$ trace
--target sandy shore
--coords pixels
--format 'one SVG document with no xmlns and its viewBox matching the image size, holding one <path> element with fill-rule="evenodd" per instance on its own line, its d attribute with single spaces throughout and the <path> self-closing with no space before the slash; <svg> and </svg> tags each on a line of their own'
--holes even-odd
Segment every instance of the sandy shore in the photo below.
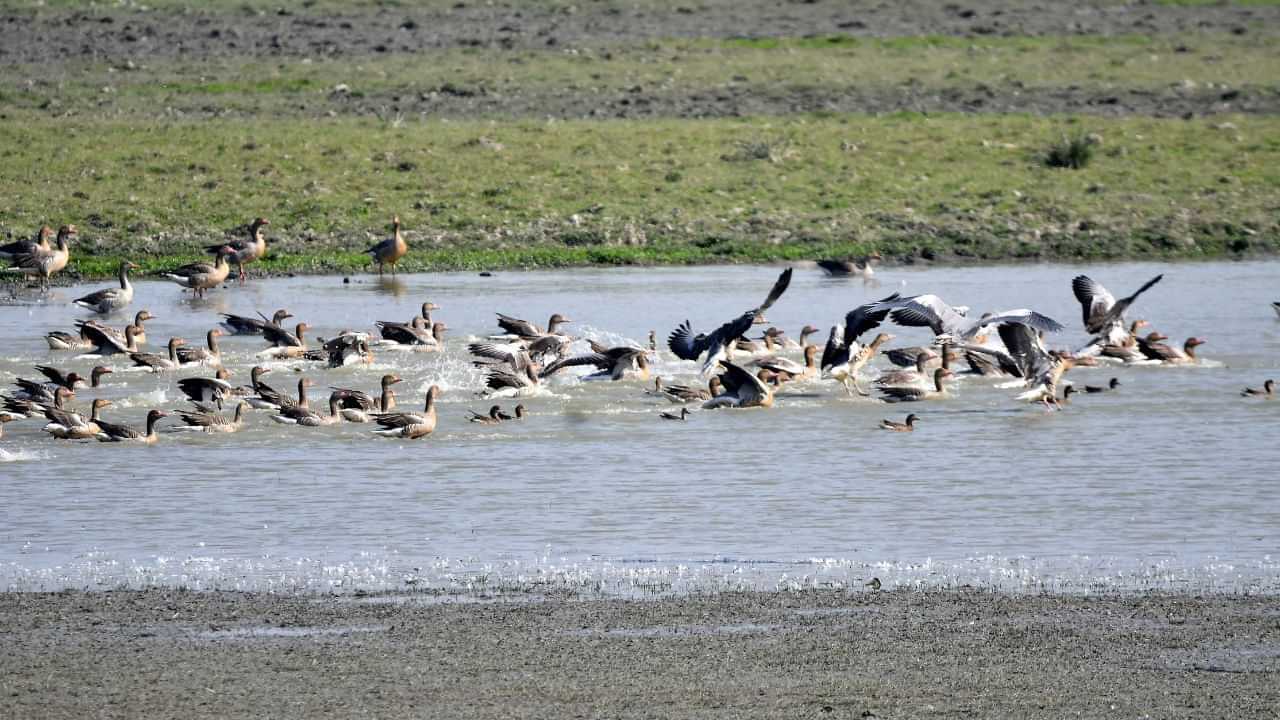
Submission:
<svg viewBox="0 0 1280 720">
<path fill-rule="evenodd" d="M 1275 717 L 1280 704 L 1280 605 L 1275 598 L 1151 596 L 1137 598 L 1015 597 L 969 592 L 739 594 L 646 601 L 553 599 L 527 602 L 442 602 L 426 597 L 306 597 L 149 591 L 135 592 L 0 595 L 0 717 L 661 717 Z"/>
</svg>

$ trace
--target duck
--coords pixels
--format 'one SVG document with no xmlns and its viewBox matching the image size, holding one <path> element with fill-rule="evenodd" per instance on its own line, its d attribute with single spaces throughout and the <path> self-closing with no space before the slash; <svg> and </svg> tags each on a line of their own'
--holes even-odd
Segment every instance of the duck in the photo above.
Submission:
<svg viewBox="0 0 1280 720">
<path fill-rule="evenodd" d="M 683 385 L 666 385 L 662 387 L 661 394 L 673 404 L 702 403 L 723 393 L 720 377 L 716 375 L 711 377 L 708 384 L 708 389 L 695 388 Z"/>
<path fill-rule="evenodd" d="M 719 360 L 720 366 L 725 370 L 721 375 L 722 393 L 704 402 L 702 406 L 705 409 L 730 408 L 772 407 L 774 403 L 774 395 L 771 387 L 757 375 L 752 374 L 744 368 L 727 360 Z M 767 370 L 761 370 L 760 374 L 768 374 Z"/>
<path fill-rule="evenodd" d="M 331 391 L 339 397 L 342 417 L 350 422 L 363 423 L 372 422 L 372 413 L 376 412 L 387 413 L 395 408 L 395 397 L 391 386 L 402 381 L 399 376 L 392 374 L 384 374 L 381 379 L 381 395 L 377 401 L 365 392 L 351 389 L 330 387 Z"/>
<path fill-rule="evenodd" d="M 223 400 L 233 394 L 234 388 L 228 381 L 231 373 L 224 367 L 218 367 L 214 378 L 200 377 L 181 378 L 177 382 L 178 389 L 192 402 L 203 403 L 215 403 L 220 411 L 223 406 Z"/>
<path fill-rule="evenodd" d="M 509 418 L 509 416 L 504 416 L 499 405 L 494 404 L 489 410 L 488 414 L 481 414 L 474 411 L 469 411 L 468 421 L 474 423 L 493 425 L 499 424 L 504 421 L 504 417 Z"/>
<path fill-rule="evenodd" d="M 230 335 L 263 335 L 264 328 L 269 325 L 279 328 L 282 321 L 293 316 L 288 310 L 281 309 L 275 312 L 270 320 L 263 316 L 256 318 L 224 313 L 220 315 L 225 319 L 221 322 L 221 327 Z"/>
<path fill-rule="evenodd" d="M 1113 377 L 1106 386 L 1097 386 L 1085 385 L 1083 390 L 1087 393 L 1093 394 L 1116 390 L 1121 384 L 1118 378 Z"/>
<path fill-rule="evenodd" d="M 728 358 L 730 349 L 756 322 L 788 289 L 792 276 L 792 268 L 787 268 L 780 274 L 762 304 L 725 323 L 710 334 L 694 334 L 691 324 L 687 319 L 668 335 L 668 347 L 678 358 L 695 362 L 705 356 L 702 367 L 702 374 L 708 377 L 721 361 Z"/>
<path fill-rule="evenodd" d="M 396 273 L 396 263 L 408 253 L 408 246 L 401 233 L 401 221 L 397 214 L 392 220 L 393 236 L 368 248 L 365 253 L 371 257 L 371 262 L 378 264 L 379 277 L 383 277 L 384 265 L 390 265 L 394 277 Z"/>
<path fill-rule="evenodd" d="M 825 259 L 816 261 L 817 266 L 825 271 L 829 277 L 861 277 L 867 280 L 874 275 L 873 263 L 881 261 L 882 257 L 877 251 L 868 255 L 846 260 Z"/>
<path fill-rule="evenodd" d="M 684 422 L 690 413 L 687 407 L 681 407 L 679 413 L 667 412 L 666 411 L 659 413 L 659 418 L 666 420 L 679 421 Z"/>
<path fill-rule="evenodd" d="M 540 374 L 540 378 L 544 379 L 554 374 L 564 367 L 589 365 L 598 368 L 596 372 L 583 376 L 582 381 L 607 380 L 611 381 L 632 380 L 649 380 L 650 374 L 646 351 L 628 346 L 605 348 L 597 345 L 592 353 L 560 360 L 546 367 Z"/>
<path fill-rule="evenodd" d="M 112 405 L 111 401 L 103 398 L 96 398 L 91 405 L 91 415 L 87 420 L 79 413 L 55 407 L 46 407 L 45 416 L 50 422 L 44 426 L 43 430 L 58 439 L 89 440 L 94 439 L 101 430 L 99 423 L 101 409 Z"/>
<path fill-rule="evenodd" d="M 915 422 L 919 419 L 916 414 L 912 413 L 907 415 L 904 422 L 898 422 L 887 419 L 882 420 L 879 426 L 881 429 L 898 432 L 913 432 Z"/>
<path fill-rule="evenodd" d="M 264 256 L 266 251 L 265 227 L 271 225 L 267 219 L 258 217 L 249 225 L 249 237 L 240 239 L 226 244 L 216 244 L 205 247 L 206 251 L 216 256 L 225 253 L 228 261 L 236 263 L 238 270 L 239 283 L 243 284 L 247 276 L 244 265 L 258 260 Z M 210 287 L 223 281 L 229 273 L 229 264 L 226 273 Z"/>
<path fill-rule="evenodd" d="M 241 400 L 236 406 L 233 417 L 230 421 L 224 416 L 206 409 L 193 411 L 180 410 L 176 411 L 185 425 L 173 428 L 177 431 L 215 433 L 231 433 L 239 431 L 243 427 L 244 417 L 244 411 L 249 407 L 249 403 Z"/>
<path fill-rule="evenodd" d="M 819 376 L 818 357 L 819 348 L 815 345 L 810 345 L 804 349 L 804 363 L 802 364 L 786 358 L 774 357 L 757 360 L 754 364 L 758 367 L 767 369 L 779 376 L 785 381 L 804 380 L 814 379 Z"/>
<path fill-rule="evenodd" d="M 41 288 L 48 290 L 52 276 L 66 267 L 70 258 L 69 241 L 79 233 L 75 225 L 64 225 L 58 231 L 55 246 L 48 248 L 37 245 L 27 252 L 15 254 L 8 258 L 11 265 L 3 271 L 40 277 Z"/>
<path fill-rule="evenodd" d="M 151 373 L 158 373 L 164 371 L 176 370 L 181 365 L 177 351 L 180 346 L 185 344 L 185 339 L 174 337 L 169 340 L 167 356 L 151 353 L 132 352 L 128 355 L 133 361 L 135 367 L 147 368 Z"/>
<path fill-rule="evenodd" d="M 1187 339 L 1180 350 L 1160 342 L 1169 338 L 1161 334 L 1152 332 L 1145 340 L 1139 340 L 1139 349 L 1147 359 L 1159 361 L 1164 364 L 1196 364 L 1199 360 L 1195 354 L 1195 348 L 1208 342 L 1201 338 L 1193 337 Z"/>
<path fill-rule="evenodd" d="M 48 253 L 51 249 L 50 239 L 55 235 L 53 229 L 46 225 L 38 229 L 31 240 L 18 240 L 0 246 L 0 259 L 9 260 L 18 255 L 26 255 L 40 251 Z"/>
<path fill-rule="evenodd" d="M 385 437 L 395 437 L 405 439 L 417 439 L 432 434 L 436 428 L 437 418 L 435 404 L 441 393 L 439 385 L 432 385 L 426 394 L 424 410 L 420 413 L 379 413 L 373 417 L 381 428 L 373 433 Z"/>
<path fill-rule="evenodd" d="M 214 263 L 200 262 L 193 263 L 161 273 L 162 276 L 184 287 L 193 291 L 194 297 L 203 298 L 206 291 L 217 286 L 226 280 L 229 275 L 230 267 L 227 260 L 234 252 L 231 247 L 223 245 L 218 248 Z"/>
<path fill-rule="evenodd" d="M 307 353 L 305 334 L 311 327 L 305 322 L 298 322 L 293 333 L 291 333 L 277 326 L 264 326 L 263 331 L 263 337 L 273 346 L 257 354 L 259 357 L 274 358 L 294 358 L 303 356 Z"/>
<path fill-rule="evenodd" d="M 99 420 L 100 432 L 94 437 L 101 442 L 129 442 L 133 443 L 154 444 L 159 440 L 155 430 L 155 425 L 161 419 L 171 414 L 159 409 L 153 409 L 148 412 L 146 420 L 146 431 L 142 432 L 134 428 L 121 424 L 110 423 Z"/>
<path fill-rule="evenodd" d="M 226 334 L 219 328 L 215 328 L 208 331 L 206 335 L 207 348 L 191 347 L 180 347 L 177 351 L 177 358 L 181 366 L 191 366 L 200 365 L 214 367 L 221 367 L 222 363 L 220 350 L 218 344 L 217 338 Z"/>
<path fill-rule="evenodd" d="M 129 261 L 122 261 L 120 265 L 119 276 L 120 287 L 116 288 L 106 288 L 74 300 L 73 304 L 100 314 L 108 314 L 125 308 L 132 302 L 134 291 L 133 287 L 128 278 L 128 270 L 141 267 Z"/>
<path fill-rule="evenodd" d="M 939 368 L 934 371 L 933 388 L 909 387 L 888 387 L 880 388 L 883 401 L 889 403 L 910 402 L 943 399 L 950 396 L 944 384 L 945 380 L 955 374 L 951 369 Z"/>
<path fill-rule="evenodd" d="M 279 414 L 271 416 L 272 421 L 284 424 L 294 424 L 306 427 L 318 427 L 340 423 L 343 418 L 339 411 L 342 400 L 339 393 L 331 393 L 329 399 L 329 415 L 323 415 L 300 405 L 289 405 L 281 407 Z M 303 380 L 308 385 L 314 384 L 308 379 Z"/>
<path fill-rule="evenodd" d="M 1076 390 L 1073 385 L 1067 384 L 1063 390 L 1063 395 L 1059 398 L 1055 398 L 1052 402 L 1059 410 L 1070 404 L 1072 395 L 1076 394 Z"/>
<path fill-rule="evenodd" d="M 1134 293 L 1118 301 L 1104 286 L 1086 275 L 1078 275 L 1072 279 L 1072 291 L 1082 308 L 1083 323 L 1087 332 L 1094 337 L 1084 347 L 1077 351 L 1076 355 L 1087 356 L 1097 354 L 1106 345 L 1122 345 L 1130 334 L 1126 330 L 1124 314 L 1137 298 L 1163 279 L 1163 274 L 1159 274 L 1145 283 Z"/>
<path fill-rule="evenodd" d="M 1272 399 L 1275 397 L 1275 380 L 1269 379 L 1264 382 L 1262 390 L 1247 387 L 1241 393 L 1241 397 Z"/>
</svg>

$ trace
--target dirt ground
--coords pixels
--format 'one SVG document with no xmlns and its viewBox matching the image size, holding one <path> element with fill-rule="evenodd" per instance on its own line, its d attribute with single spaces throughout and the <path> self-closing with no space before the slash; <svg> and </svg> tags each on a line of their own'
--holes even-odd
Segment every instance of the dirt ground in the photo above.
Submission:
<svg viewBox="0 0 1280 720">
<path fill-rule="evenodd" d="M 20 718 L 145 717 L 843 717 L 1202 717 L 1273 718 L 1280 703 L 1280 612 L 1274 598 L 1167 596 L 1129 598 L 1015 597 L 975 592 L 828 592 L 741 594 L 646 601 L 557 599 L 522 602 L 439 602 L 427 597 L 282 597 L 212 592 L 151 591 L 47 594 L 0 593 L 0 716 Z"/>
</svg>

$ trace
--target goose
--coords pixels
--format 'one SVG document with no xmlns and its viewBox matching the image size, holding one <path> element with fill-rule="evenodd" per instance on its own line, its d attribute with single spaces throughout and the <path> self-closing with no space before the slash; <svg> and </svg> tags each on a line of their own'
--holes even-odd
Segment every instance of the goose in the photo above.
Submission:
<svg viewBox="0 0 1280 720">
<path fill-rule="evenodd" d="M 131 427 L 121 424 L 110 423 L 98 420 L 100 431 L 95 437 L 99 442 L 125 442 L 149 444 L 154 444 L 159 440 L 154 427 L 161 418 L 169 416 L 168 412 L 157 409 L 151 409 L 147 415 L 145 433 Z"/>
<path fill-rule="evenodd" d="M 874 275 L 873 263 L 883 260 L 881 254 L 876 251 L 868 255 L 859 257 L 849 260 L 840 260 L 828 259 L 815 261 L 817 265 L 831 277 L 861 277 L 867 280 Z"/>
<path fill-rule="evenodd" d="M 770 370 L 774 374 L 782 377 L 784 381 L 803 380 L 815 379 L 819 374 L 819 369 L 817 361 L 819 348 L 815 345 L 811 345 L 805 348 L 803 364 L 787 358 L 774 357 L 757 360 L 753 365 Z"/>
<path fill-rule="evenodd" d="M 649 368 L 645 350 L 627 346 L 607 348 L 596 346 L 598 351 L 585 355 L 573 357 L 558 361 L 548 366 L 538 376 L 544 379 L 554 374 L 564 367 L 589 365 L 596 367 L 598 371 L 584 376 L 580 379 L 585 381 L 608 380 L 612 381 L 629 380 L 649 380 Z"/>
<path fill-rule="evenodd" d="M 339 411 L 341 402 L 340 393 L 331 393 L 329 399 L 329 415 L 323 415 L 300 403 L 281 406 L 279 413 L 270 417 L 273 421 L 283 424 L 292 424 L 307 427 L 317 427 L 335 424 L 341 422 L 342 416 Z M 315 384 L 309 379 L 305 378 L 299 381 L 300 398 L 304 397 L 304 388 Z"/>
<path fill-rule="evenodd" d="M 1125 326 L 1124 314 L 1137 298 L 1161 280 L 1164 274 L 1160 274 L 1148 281 L 1131 295 L 1117 301 L 1111 293 L 1098 282 L 1085 275 L 1078 275 L 1071 280 L 1073 293 L 1081 305 L 1083 321 L 1086 331 L 1095 337 L 1083 348 L 1076 353 L 1079 355 L 1093 355 L 1100 351 L 1104 345 L 1121 345 L 1128 336 Z"/>
<path fill-rule="evenodd" d="M 879 426 L 882 429 L 898 432 L 913 432 L 915 422 L 919 419 L 916 414 L 912 413 L 907 415 L 904 422 L 898 422 L 887 419 L 882 420 Z"/>
<path fill-rule="evenodd" d="M 395 406 L 394 392 L 390 388 L 403 380 L 399 376 L 392 374 L 387 374 L 381 377 L 381 396 L 376 402 L 373 397 L 362 391 L 343 388 L 329 388 L 339 397 L 342 417 L 350 422 L 363 423 L 372 422 L 372 413 L 376 411 L 384 413 L 390 412 Z"/>
<path fill-rule="evenodd" d="M 486 377 L 486 390 L 482 391 L 481 397 L 487 399 L 522 396 L 535 390 L 540 386 L 539 377 L 535 365 L 530 364 L 525 367 L 523 371 L 513 371 L 500 366 L 491 366 Z"/>
<path fill-rule="evenodd" d="M 666 385 L 662 387 L 661 392 L 666 399 L 675 404 L 695 403 L 702 403 L 723 393 L 720 377 L 716 375 L 710 378 L 707 390 L 681 385 Z"/>
<path fill-rule="evenodd" d="M 1143 355 L 1150 360 L 1155 360 L 1165 364 L 1193 364 L 1198 362 L 1195 352 L 1195 348 L 1206 343 L 1203 339 L 1195 337 L 1188 338 L 1180 350 L 1160 342 L 1169 338 L 1159 333 L 1152 333 L 1144 340 L 1139 340 L 1138 346 Z"/>
<path fill-rule="evenodd" d="M 323 353 L 317 352 L 309 352 L 304 354 L 305 359 L 326 359 L 329 368 L 338 368 L 363 363 L 367 364 L 373 362 L 373 356 L 369 343 L 370 338 L 367 333 L 348 331 L 344 331 L 336 337 L 323 343 Z"/>
<path fill-rule="evenodd" d="M 226 334 L 219 327 L 208 331 L 206 337 L 207 348 L 191 347 L 182 347 L 177 350 L 177 358 L 181 366 L 191 366 L 200 365 L 214 367 L 221 367 L 222 363 L 220 350 L 218 345 L 217 338 Z"/>
<path fill-rule="evenodd" d="M 687 407 L 681 407 L 679 413 L 667 412 L 666 411 L 659 413 L 659 418 L 666 420 L 679 421 L 684 422 L 690 413 Z"/>
<path fill-rule="evenodd" d="M 18 255 L 27 255 L 37 252 L 51 252 L 50 240 L 54 235 L 53 229 L 47 225 L 39 228 L 31 240 L 18 240 L 0 246 L 0 259 L 9 260 Z"/>
<path fill-rule="evenodd" d="M 1138 347 L 1138 330 L 1150 324 L 1145 319 L 1138 319 L 1131 323 L 1123 340 L 1118 344 L 1103 340 L 1097 353 L 1100 357 L 1109 358 L 1127 363 L 1131 363 L 1144 361 L 1145 357 Z M 1084 357 L 1093 355 L 1092 346 L 1086 346 Z"/>
<path fill-rule="evenodd" d="M 441 392 L 439 386 L 432 384 L 426 395 L 424 410 L 420 413 L 381 413 L 374 416 L 375 421 L 383 428 L 372 432 L 383 437 L 396 437 L 406 439 L 416 439 L 430 435 L 436 429 L 437 419 L 435 403 Z"/>
<path fill-rule="evenodd" d="M 213 288 L 225 281 L 229 274 L 228 258 L 235 252 L 229 247 L 224 245 L 218 248 L 215 260 L 212 265 L 206 262 L 197 262 L 182 266 L 166 272 L 161 273 L 162 276 L 192 291 L 195 298 L 203 298 L 205 293 L 208 289 Z"/>
<path fill-rule="evenodd" d="M 279 328 L 284 319 L 294 316 L 283 308 L 275 312 L 270 320 L 263 316 L 256 318 L 223 313 L 221 315 L 224 319 L 221 323 L 221 327 L 230 335 L 263 335 L 264 328 L 269 325 Z"/>
<path fill-rule="evenodd" d="M 880 332 L 870 345 L 863 346 L 858 343 L 858 338 L 881 324 L 889 312 L 888 304 L 897 301 L 900 295 L 895 293 L 881 300 L 863 304 L 846 313 L 842 331 L 839 325 L 832 327 L 819 364 L 821 371 L 827 376 L 839 381 L 851 396 L 854 391 L 866 395 L 857 384 L 857 374 L 876 353 L 880 346 L 892 339 L 891 335 Z"/>
<path fill-rule="evenodd" d="M 51 331 L 44 336 L 51 350 L 89 350 L 94 348 L 94 344 L 89 338 L 82 326 L 75 335 L 64 331 Z"/>
<path fill-rule="evenodd" d="M 191 402 L 204 403 L 215 403 L 220 411 L 223 407 L 223 400 L 234 393 L 234 389 L 228 381 L 230 374 L 226 368 L 219 367 L 214 378 L 198 377 L 183 378 L 177 381 L 178 388 Z"/>
<path fill-rule="evenodd" d="M 91 415 L 87 420 L 79 413 L 55 407 L 45 407 L 45 416 L 50 422 L 44 426 L 43 430 L 55 438 L 60 439 L 89 440 L 94 439 L 101 430 L 99 423 L 101 409 L 112 404 L 110 400 L 98 398 L 93 401 L 91 408 Z"/>
<path fill-rule="evenodd" d="M 954 375 L 952 370 L 944 368 L 939 368 L 934 371 L 933 388 L 909 387 L 888 387 L 880 388 L 883 401 L 888 403 L 909 402 L 942 399 L 948 397 L 948 393 L 943 381 Z"/>
<path fill-rule="evenodd" d="M 575 322 L 559 313 L 551 314 L 545 331 L 535 324 L 528 321 L 502 314 L 496 313 L 498 318 L 497 322 L 504 332 L 516 338 L 527 339 L 534 339 L 549 335 L 556 335 L 561 325 Z"/>
<path fill-rule="evenodd" d="M 1000 326 L 998 330 L 1001 339 L 1008 350 L 1008 354 L 1019 370 L 1019 376 L 1025 380 L 1030 389 L 1019 395 L 1017 399 L 1035 402 L 1052 402 L 1056 396 L 1058 384 L 1065 373 L 1077 364 L 1076 358 L 1068 355 L 1049 353 L 1042 345 L 1039 334 L 1033 327 L 1020 323 L 1007 323 Z"/>
<path fill-rule="evenodd" d="M 1011 322 L 1017 322 L 1045 332 L 1059 332 L 1064 326 L 1051 318 L 1029 309 L 1017 309 L 985 314 L 977 319 L 970 319 L 935 295 L 928 294 L 897 299 L 883 303 L 876 309 L 891 308 L 890 318 L 899 325 L 910 327 L 929 327 L 937 339 L 964 342 L 972 341 L 988 326 Z"/>
<path fill-rule="evenodd" d="M 396 273 L 396 263 L 408 253 L 408 247 L 401 233 L 401 223 L 397 214 L 392 220 L 393 236 L 378 243 L 367 249 L 364 253 L 370 256 L 371 261 L 378 264 L 379 277 L 383 277 L 384 265 L 390 264 L 394 277 Z"/>
<path fill-rule="evenodd" d="M 311 327 L 305 322 L 300 322 L 295 327 L 294 333 L 290 333 L 282 328 L 274 326 L 265 326 L 263 330 L 263 336 L 273 346 L 257 354 L 259 357 L 270 358 L 294 358 L 303 356 L 307 353 L 305 334 Z"/>
<path fill-rule="evenodd" d="M 282 393 L 274 389 L 261 380 L 262 375 L 271 372 L 269 368 L 255 366 L 251 371 L 251 387 L 254 394 L 246 397 L 246 401 L 255 409 L 266 410 L 278 410 L 284 405 L 289 404 L 294 401 Z"/>
<path fill-rule="evenodd" d="M 958 362 L 962 357 L 961 353 L 954 349 L 943 355 L 938 355 L 933 349 L 926 347 L 915 346 L 911 347 L 899 347 L 882 351 L 881 354 L 893 364 L 903 368 L 911 368 L 917 364 L 918 356 L 923 353 L 930 354 L 934 356 L 926 365 L 926 369 L 934 369 L 945 364 L 948 368 L 951 363 Z"/>
<path fill-rule="evenodd" d="M 718 361 L 724 372 L 720 375 L 723 392 L 707 401 L 701 406 L 705 409 L 712 409 L 730 407 L 742 408 L 757 407 L 772 407 L 774 403 L 774 396 L 771 388 L 759 377 L 751 373 L 744 368 L 727 360 Z M 768 373 L 764 369 L 761 374 Z"/>
<path fill-rule="evenodd" d="M 668 335 L 668 346 L 678 358 L 695 362 L 705 354 L 702 369 L 703 376 L 709 375 L 721 360 L 727 359 L 730 348 L 755 324 L 756 320 L 782 296 L 789 286 L 793 269 L 787 268 L 779 276 L 762 304 L 725 323 L 711 333 L 694 335 L 691 324 L 687 319 Z"/>
<path fill-rule="evenodd" d="M 785 348 L 783 342 L 780 338 L 784 335 L 784 331 L 776 327 L 769 327 L 763 334 L 759 342 L 742 337 L 735 341 L 731 348 L 734 354 L 741 352 L 760 357 L 770 357 Z"/>
<path fill-rule="evenodd" d="M 874 380 L 874 384 L 881 387 L 892 386 L 923 386 L 931 376 L 927 367 L 931 360 L 937 359 L 939 355 L 927 351 L 917 355 L 915 367 L 910 369 L 903 369 L 885 372 Z"/>
<path fill-rule="evenodd" d="M 266 252 L 266 243 L 264 227 L 270 225 L 269 221 L 264 218 L 258 217 L 249 225 L 249 237 L 240 239 L 226 244 L 216 244 L 205 247 L 206 251 L 216 256 L 224 253 L 224 247 L 228 262 L 237 263 L 239 282 L 243 284 L 247 276 L 244 265 L 257 260 L 264 256 Z M 229 264 L 226 272 L 216 285 L 224 280 L 229 273 Z"/>
<path fill-rule="evenodd" d="M 185 344 L 184 338 L 170 338 L 168 345 L 168 357 L 153 353 L 130 352 L 129 357 L 134 361 L 134 367 L 140 367 L 147 368 L 150 372 L 155 373 L 177 369 L 181 365 L 177 351 L 179 346 Z"/>
<path fill-rule="evenodd" d="M 1275 380 L 1269 379 L 1264 382 L 1262 390 L 1251 388 L 1245 388 L 1241 393 L 1241 397 L 1260 398 L 1271 400 L 1275 397 Z"/>
<path fill-rule="evenodd" d="M 134 291 L 133 287 L 128 278 L 128 271 L 132 269 L 140 269 L 138 265 L 126 260 L 121 262 L 119 272 L 119 281 L 120 287 L 102 289 L 73 301 L 73 304 L 101 314 L 108 314 L 125 308 L 132 302 Z"/>
<path fill-rule="evenodd" d="M 0 423 L 31 418 L 42 415 L 49 404 L 43 402 L 5 395 L 0 395 Z M 52 406 L 56 408 L 64 408 L 66 399 L 72 396 L 72 392 L 60 386 L 54 391 Z"/>
<path fill-rule="evenodd" d="M 1106 386 L 1096 386 L 1086 385 L 1084 389 L 1086 393 L 1093 394 L 1116 390 L 1121 384 L 1118 378 L 1113 377 Z"/>
<path fill-rule="evenodd" d="M 9 259 L 11 266 L 3 271 L 40 277 L 41 287 L 47 290 L 52 276 L 66 267 L 69 260 L 69 240 L 77 235 L 77 228 L 73 225 L 64 225 L 58 230 L 55 247 L 47 248 L 37 245 L 29 251 L 12 255 Z"/>
<path fill-rule="evenodd" d="M 94 321 L 77 321 L 77 327 L 80 331 L 93 345 L 91 352 L 84 357 L 104 357 L 117 354 L 125 354 L 138 352 L 138 337 L 143 331 L 135 325 L 125 326 L 123 333 Z"/>
<path fill-rule="evenodd" d="M 245 409 L 249 407 L 248 402 L 242 401 L 236 404 L 233 418 L 229 420 L 224 416 L 206 409 L 194 411 L 180 410 L 176 411 L 185 425 L 172 428 L 175 431 L 217 433 L 231 433 L 239 431 L 243 427 Z"/>
<path fill-rule="evenodd" d="M 806 325 L 801 329 L 798 341 L 789 337 L 783 337 L 781 341 L 782 347 L 786 350 L 798 350 L 802 351 L 807 347 L 814 344 L 810 342 L 809 337 L 815 333 L 819 332 L 819 328 L 810 325 Z"/>
</svg>

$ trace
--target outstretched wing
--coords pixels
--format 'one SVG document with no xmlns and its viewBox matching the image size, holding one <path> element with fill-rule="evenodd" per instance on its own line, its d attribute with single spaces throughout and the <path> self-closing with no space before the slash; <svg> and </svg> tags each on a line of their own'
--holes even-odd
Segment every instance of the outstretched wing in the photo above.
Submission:
<svg viewBox="0 0 1280 720">
<path fill-rule="evenodd" d="M 1108 313 L 1115 304 L 1115 297 L 1100 284 L 1085 275 L 1079 275 L 1072 279 L 1072 289 L 1075 296 L 1082 306 L 1083 323 L 1087 331 L 1095 334 L 1102 331 L 1108 318 Z"/>
<path fill-rule="evenodd" d="M 977 327 L 1013 322 L 1021 323 L 1040 331 L 1049 332 L 1058 332 L 1064 329 L 1063 325 L 1049 317 L 1028 309 L 1017 309 L 1005 311 L 985 317 L 978 322 Z"/>
<path fill-rule="evenodd" d="M 896 302 L 901 298 L 896 292 L 891 295 L 878 301 L 864 304 L 847 313 L 845 317 L 844 344 L 849 347 L 864 333 L 879 326 L 884 320 Z"/>
<path fill-rule="evenodd" d="M 779 276 L 764 302 L 752 313 L 753 317 L 762 313 L 773 305 L 785 292 L 788 288 L 792 278 L 793 268 L 786 268 Z"/>
</svg>

